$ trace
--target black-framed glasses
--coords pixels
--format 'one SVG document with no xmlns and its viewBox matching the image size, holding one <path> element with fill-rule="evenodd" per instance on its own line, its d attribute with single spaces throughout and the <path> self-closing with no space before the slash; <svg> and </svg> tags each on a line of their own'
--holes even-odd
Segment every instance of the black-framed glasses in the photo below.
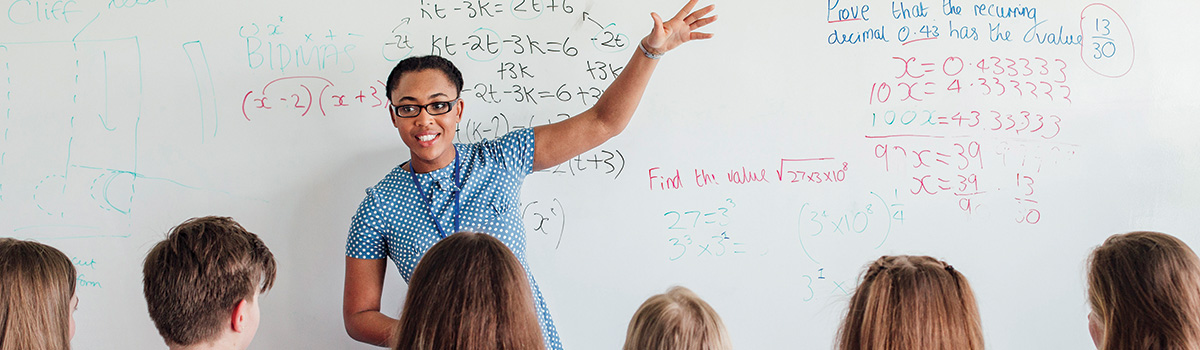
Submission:
<svg viewBox="0 0 1200 350">
<path fill-rule="evenodd" d="M 433 116 L 446 114 L 452 111 L 454 104 L 462 98 L 460 97 L 450 101 L 445 101 L 433 102 L 425 105 L 411 104 L 401 105 L 397 106 L 393 105 L 392 108 L 396 116 L 403 118 L 410 118 L 417 117 L 423 108 L 428 114 Z"/>
</svg>

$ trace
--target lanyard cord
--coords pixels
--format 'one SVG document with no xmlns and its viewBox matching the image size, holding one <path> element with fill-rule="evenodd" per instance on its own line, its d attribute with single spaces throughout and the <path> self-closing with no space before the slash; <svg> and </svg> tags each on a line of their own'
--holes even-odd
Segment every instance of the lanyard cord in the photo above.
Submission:
<svg viewBox="0 0 1200 350">
<path fill-rule="evenodd" d="M 461 213 L 461 196 L 464 189 L 460 176 L 460 159 L 456 150 L 454 168 L 454 181 L 458 188 L 455 194 L 455 211 L 453 215 L 455 223 L 454 232 L 460 231 Z M 440 237 L 444 239 L 448 236 L 440 223 L 440 220 L 434 215 L 433 200 L 431 196 L 426 202 L 429 212 L 429 216 L 433 222 Z M 422 187 L 410 160 L 409 165 L 412 180 L 423 200 L 427 197 L 426 193 Z"/>
</svg>

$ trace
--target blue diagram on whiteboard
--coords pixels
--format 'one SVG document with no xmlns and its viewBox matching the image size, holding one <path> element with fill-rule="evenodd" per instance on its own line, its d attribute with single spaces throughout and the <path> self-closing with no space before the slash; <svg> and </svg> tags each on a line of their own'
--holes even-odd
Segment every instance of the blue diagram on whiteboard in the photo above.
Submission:
<svg viewBox="0 0 1200 350">
<path fill-rule="evenodd" d="M 0 211 L 10 215 L 0 225 L 1 234 L 55 239 L 91 237 L 126 237 L 134 201 L 137 170 L 138 125 L 140 120 L 143 92 L 140 45 L 136 37 L 118 39 L 45 42 L 0 43 L 0 111 L 3 115 L 0 125 L 4 137 L 0 141 Z"/>
</svg>

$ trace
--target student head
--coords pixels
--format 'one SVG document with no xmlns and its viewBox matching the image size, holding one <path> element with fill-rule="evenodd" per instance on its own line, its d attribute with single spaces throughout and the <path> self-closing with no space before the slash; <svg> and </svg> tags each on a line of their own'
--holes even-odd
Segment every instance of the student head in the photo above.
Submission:
<svg viewBox="0 0 1200 350">
<path fill-rule="evenodd" d="M 166 344 L 172 348 L 209 347 L 243 349 L 250 343 L 258 327 L 259 317 L 258 295 L 270 289 L 274 282 L 276 267 L 272 253 L 259 238 L 231 219 L 224 217 L 204 217 L 190 219 L 171 230 L 166 238 L 151 248 L 144 262 L 144 291 L 149 313 Z"/>
<path fill-rule="evenodd" d="M 542 334 L 536 313 L 531 290 L 524 270 L 513 253 L 496 238 L 482 233 L 460 232 L 443 239 L 428 250 L 414 269 L 396 332 L 397 346 L 393 349 L 416 350 L 443 349 L 474 350 L 543 350 Z"/>
<path fill-rule="evenodd" d="M 386 88 L 390 106 L 390 114 L 393 125 L 398 131 L 404 143 L 410 150 L 411 160 L 410 164 L 416 172 L 427 172 L 441 168 L 452 163 L 455 158 L 453 143 L 457 123 L 461 121 L 464 103 L 461 94 L 463 83 L 462 75 L 449 60 L 437 56 L 423 56 L 404 59 L 396 65 L 387 80 Z"/>
<path fill-rule="evenodd" d="M 1088 264 L 1088 296 L 1092 312 L 1089 316 L 1089 329 L 1096 345 L 1100 350 L 1119 349 L 1200 349 L 1200 263 L 1192 250 L 1176 237 L 1156 232 L 1132 232 L 1111 236 L 1091 253 Z"/>
<path fill-rule="evenodd" d="M 635 313 L 628 327 L 624 350 L 728 350 L 733 348 L 721 319 L 714 309 L 687 288 L 677 286 L 670 289 L 665 293 L 653 296 L 646 300 Z"/>
<path fill-rule="evenodd" d="M 984 348 L 981 323 L 975 299 L 966 278 L 949 264 L 927 256 L 883 256 L 868 266 L 850 301 L 848 314 L 840 328 L 836 348 L 842 350 L 920 349 L 925 350 L 980 350 Z"/>
<path fill-rule="evenodd" d="M 73 312 L 78 301 L 74 294 L 76 283 L 76 270 L 66 255 L 54 248 L 40 243 L 0 237 L 0 350 L 67 350 L 74 333 Z"/>
</svg>

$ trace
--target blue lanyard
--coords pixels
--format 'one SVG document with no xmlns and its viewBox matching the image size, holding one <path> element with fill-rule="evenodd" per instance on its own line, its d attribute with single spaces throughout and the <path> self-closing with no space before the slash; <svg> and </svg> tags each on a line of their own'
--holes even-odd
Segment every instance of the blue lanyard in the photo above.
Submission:
<svg viewBox="0 0 1200 350">
<path fill-rule="evenodd" d="M 454 177 L 455 183 L 458 188 L 455 194 L 455 213 L 453 214 L 455 223 L 454 232 L 460 231 L 461 207 L 461 196 L 464 189 L 460 176 L 460 162 L 457 150 L 455 150 Z M 434 214 L 433 199 L 430 197 L 426 202 L 429 211 L 429 215 L 433 222 L 439 234 L 443 239 L 448 236 L 440 223 L 440 221 Z M 426 193 L 422 187 L 410 160 L 409 165 L 412 180 L 423 199 L 427 197 Z"/>
</svg>

